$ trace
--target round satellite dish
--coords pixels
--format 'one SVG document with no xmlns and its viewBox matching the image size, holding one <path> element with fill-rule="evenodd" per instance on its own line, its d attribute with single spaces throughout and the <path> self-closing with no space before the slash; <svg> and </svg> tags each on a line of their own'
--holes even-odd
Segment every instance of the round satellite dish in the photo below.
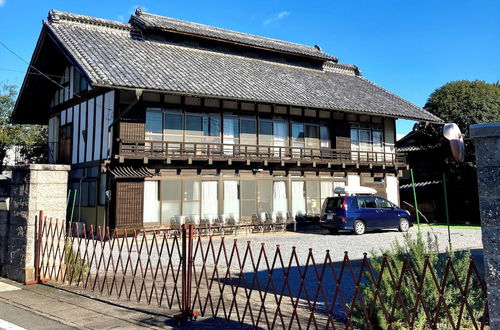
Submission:
<svg viewBox="0 0 500 330">
<path fill-rule="evenodd" d="M 456 162 L 464 162 L 464 149 L 463 136 L 458 126 L 454 123 L 446 123 L 443 128 L 443 136 L 449 140 L 452 153 L 453 157 Z"/>
</svg>

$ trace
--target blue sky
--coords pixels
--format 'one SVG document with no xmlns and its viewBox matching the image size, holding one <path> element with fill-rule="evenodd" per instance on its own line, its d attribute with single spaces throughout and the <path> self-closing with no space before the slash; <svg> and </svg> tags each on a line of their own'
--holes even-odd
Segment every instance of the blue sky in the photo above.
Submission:
<svg viewBox="0 0 500 330">
<path fill-rule="evenodd" d="M 465 1 L 461 0 L 425 0 L 415 1 L 387 0 L 271 1 L 158 1 L 144 0 L 122 1 L 24 0 L 0 0 L 0 40 L 26 59 L 30 59 L 41 28 L 41 21 L 46 18 L 50 8 L 110 19 L 127 21 L 134 9 L 140 5 L 148 12 L 264 36 L 311 45 L 319 44 L 325 51 L 338 57 L 341 62 L 358 65 L 365 77 L 419 106 L 423 106 L 431 92 L 448 81 L 465 79 L 495 82 L 500 79 L 500 0 Z M 0 82 L 21 85 L 27 65 L 0 46 Z M 398 119 L 397 128 L 399 134 L 404 134 L 411 130 L 413 122 Z"/>
</svg>

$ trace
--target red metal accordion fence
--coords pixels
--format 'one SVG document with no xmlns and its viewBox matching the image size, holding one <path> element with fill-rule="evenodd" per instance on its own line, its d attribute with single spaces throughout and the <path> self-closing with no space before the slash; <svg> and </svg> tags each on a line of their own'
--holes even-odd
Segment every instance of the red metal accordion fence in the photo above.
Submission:
<svg viewBox="0 0 500 330">
<path fill-rule="evenodd" d="M 291 252 L 282 251 L 279 246 L 270 249 L 262 245 L 256 246 L 250 242 L 241 245 L 235 238 L 231 243 L 223 237 L 196 235 L 194 227 L 184 225 L 179 231 L 171 230 L 144 232 L 135 230 L 130 232 L 73 225 L 68 226 L 65 221 L 40 218 L 37 239 L 37 263 L 40 279 L 56 281 L 113 297 L 163 306 L 187 319 L 198 316 L 220 318 L 256 328 L 365 328 L 369 329 L 386 328 L 393 329 L 410 328 L 464 328 L 487 329 L 488 315 L 485 285 L 472 258 L 465 267 L 457 267 L 458 261 L 450 257 L 440 260 L 439 267 L 427 257 L 419 264 L 407 258 L 397 261 L 384 256 L 374 261 L 365 254 L 362 260 L 350 260 L 346 251 L 342 261 L 334 262 L 328 250 L 319 260 L 312 250 L 308 251 L 306 260 L 300 260 L 294 247 Z"/>
</svg>

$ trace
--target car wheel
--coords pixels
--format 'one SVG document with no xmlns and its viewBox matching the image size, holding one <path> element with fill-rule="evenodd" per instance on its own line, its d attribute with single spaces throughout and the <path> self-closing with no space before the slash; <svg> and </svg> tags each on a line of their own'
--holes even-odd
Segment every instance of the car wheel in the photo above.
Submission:
<svg viewBox="0 0 500 330">
<path fill-rule="evenodd" d="M 339 230 L 338 229 L 334 229 L 330 228 L 327 230 L 331 233 L 329 234 L 338 234 Z"/>
<path fill-rule="evenodd" d="M 365 223 L 361 220 L 356 220 L 354 223 L 354 233 L 357 235 L 361 235 L 365 233 L 366 228 Z"/>
<path fill-rule="evenodd" d="M 400 219 L 400 224 L 398 228 L 399 231 L 402 232 L 407 232 L 409 230 L 410 224 L 408 220 L 409 219 L 403 218 Z"/>
</svg>

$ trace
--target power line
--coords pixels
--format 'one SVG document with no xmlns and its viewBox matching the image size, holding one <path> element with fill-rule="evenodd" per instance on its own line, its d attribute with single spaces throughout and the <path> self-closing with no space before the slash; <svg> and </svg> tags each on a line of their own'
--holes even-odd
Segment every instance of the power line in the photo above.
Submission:
<svg viewBox="0 0 500 330">
<path fill-rule="evenodd" d="M 11 49 L 1 41 L 0 40 L 0 45 L 1 45 L 11 53 L 25 63 L 28 64 L 29 67 L 32 68 L 47 79 L 61 88 L 64 89 L 64 86 L 61 85 L 51 78 L 42 72 L 32 65 L 27 61 Z M 79 95 L 75 94 L 76 96 L 80 97 Z"/>
<path fill-rule="evenodd" d="M 40 75 L 44 77 L 59 87 L 64 90 L 66 88 L 49 77 L 49 75 L 44 73 L 31 64 L 18 54 L 14 51 L 11 49 L 0 40 L 0 45 L 1 45 L 11 53 L 19 59 L 28 65 L 29 68 L 33 68 L 36 72 L 37 73 L 29 72 L 28 70 L 28 74 L 36 74 Z M 103 103 L 102 106 L 103 110 L 107 110 L 112 112 L 115 110 L 114 109 L 106 107 Z M 80 95 L 73 92 L 71 92 L 72 95 L 79 98 L 83 98 Z M 96 101 L 91 100 L 87 100 L 86 103 L 91 103 L 95 105 Z M 53 75 L 51 76 L 61 77 L 63 76 L 60 76 Z"/>
<path fill-rule="evenodd" d="M 2 71 L 6 71 L 22 73 L 26 73 L 32 75 L 38 75 L 42 76 L 42 75 L 36 72 L 24 72 L 26 71 L 12 69 L 0 67 L 1 72 Z M 60 78 L 64 77 L 63 76 L 59 75 L 48 74 L 44 74 L 51 77 Z"/>
</svg>

